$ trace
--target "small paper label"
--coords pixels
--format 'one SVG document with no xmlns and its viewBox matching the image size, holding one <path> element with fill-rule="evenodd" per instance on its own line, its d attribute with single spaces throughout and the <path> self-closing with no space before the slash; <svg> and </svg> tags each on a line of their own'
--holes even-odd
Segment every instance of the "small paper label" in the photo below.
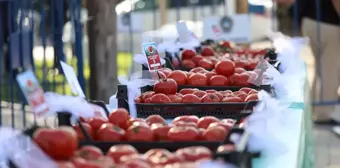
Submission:
<svg viewBox="0 0 340 168">
<path fill-rule="evenodd" d="M 161 60 L 156 47 L 156 43 L 154 42 L 147 42 L 149 43 L 144 43 L 142 44 L 142 48 L 143 52 L 147 59 L 147 63 L 149 68 L 149 72 L 150 71 L 152 72 L 157 70 L 161 68 L 162 68 Z"/>
<path fill-rule="evenodd" d="M 44 92 L 32 70 L 31 70 L 18 74 L 16 78 L 19 85 L 28 103 L 37 116 L 40 117 L 48 113 L 49 111 L 49 107 L 46 101 L 44 94 Z"/>
<path fill-rule="evenodd" d="M 63 69 L 64 73 L 68 83 L 71 88 L 72 93 L 77 95 L 83 98 L 85 98 L 86 97 L 81 87 L 75 72 L 73 68 L 64 62 L 62 61 L 60 61 L 62 69 Z"/>
</svg>

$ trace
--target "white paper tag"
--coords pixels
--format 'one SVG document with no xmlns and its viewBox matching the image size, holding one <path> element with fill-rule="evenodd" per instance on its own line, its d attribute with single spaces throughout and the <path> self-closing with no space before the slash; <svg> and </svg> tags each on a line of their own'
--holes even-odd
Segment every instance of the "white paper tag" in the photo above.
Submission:
<svg viewBox="0 0 340 168">
<path fill-rule="evenodd" d="M 83 98 L 85 98 L 86 97 L 81 87 L 75 72 L 73 68 L 64 62 L 62 61 L 60 61 L 62 69 L 63 69 L 65 76 L 73 94 L 75 94 Z"/>
<path fill-rule="evenodd" d="M 190 41 L 192 36 L 192 32 L 190 31 L 189 30 L 185 22 L 181 21 L 183 22 L 178 22 L 176 26 L 179 37 L 180 42 L 183 43 L 188 42 Z"/>
<path fill-rule="evenodd" d="M 161 58 L 157 50 L 156 43 L 154 42 L 149 42 L 145 43 L 142 43 L 142 51 L 147 60 L 147 62 L 149 70 L 150 71 L 152 72 L 162 68 L 161 59 Z"/>
<path fill-rule="evenodd" d="M 203 28 L 204 39 L 223 40 L 239 43 L 246 43 L 251 41 L 251 30 L 250 19 L 249 15 L 245 14 L 237 14 L 239 15 L 235 15 L 228 17 L 229 16 L 223 17 L 215 16 L 211 16 L 204 19 L 204 30 Z"/>
<path fill-rule="evenodd" d="M 44 92 L 32 70 L 30 70 L 25 72 L 18 74 L 16 78 L 19 85 L 28 103 L 34 112 L 38 117 L 41 117 L 45 115 L 49 112 L 49 107 L 46 101 L 44 94 Z"/>
</svg>

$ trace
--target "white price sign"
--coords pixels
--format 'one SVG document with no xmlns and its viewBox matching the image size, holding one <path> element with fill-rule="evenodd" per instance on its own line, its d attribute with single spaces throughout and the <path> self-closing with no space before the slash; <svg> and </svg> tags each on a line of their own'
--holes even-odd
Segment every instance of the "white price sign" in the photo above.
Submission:
<svg viewBox="0 0 340 168">
<path fill-rule="evenodd" d="M 64 62 L 62 61 L 60 61 L 62 69 L 63 69 L 64 73 L 68 83 L 71 88 L 72 93 L 77 95 L 83 98 L 85 98 L 85 94 L 82 89 L 79 82 L 75 72 L 73 68 Z"/>
</svg>

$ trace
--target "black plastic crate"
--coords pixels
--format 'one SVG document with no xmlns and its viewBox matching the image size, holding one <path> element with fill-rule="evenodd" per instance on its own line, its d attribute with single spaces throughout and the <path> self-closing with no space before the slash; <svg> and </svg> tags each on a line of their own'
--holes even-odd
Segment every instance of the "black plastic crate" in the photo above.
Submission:
<svg viewBox="0 0 340 168">
<path fill-rule="evenodd" d="M 172 119 L 179 116 L 186 115 L 196 115 L 199 117 L 201 117 L 209 115 L 214 116 L 220 118 L 232 118 L 238 121 L 247 116 L 250 115 L 253 109 L 259 101 L 251 101 L 249 102 L 236 102 L 234 103 L 230 102 L 202 103 L 196 103 L 190 104 L 180 103 L 158 104 L 154 104 L 138 103 L 136 104 L 137 112 L 137 117 L 144 118 L 148 117 L 150 115 L 157 114 L 161 116 L 166 119 Z M 128 90 L 126 85 L 118 85 L 117 100 L 118 98 L 118 107 L 129 109 L 128 101 Z"/>
</svg>

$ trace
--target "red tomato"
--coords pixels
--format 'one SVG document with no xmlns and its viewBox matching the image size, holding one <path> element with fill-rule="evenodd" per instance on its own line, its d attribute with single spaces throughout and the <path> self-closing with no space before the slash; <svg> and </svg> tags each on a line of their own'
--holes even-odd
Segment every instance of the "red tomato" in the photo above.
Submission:
<svg viewBox="0 0 340 168">
<path fill-rule="evenodd" d="M 235 72 L 235 65 L 232 61 L 228 60 L 221 60 L 223 61 L 219 61 L 215 66 L 215 69 L 217 74 L 222 75 L 227 77 L 233 75 Z"/>
<path fill-rule="evenodd" d="M 212 93 L 215 94 L 218 98 L 219 96 L 220 102 L 223 98 L 223 95 L 220 93 L 218 92 L 214 92 L 216 93 Z"/>
<path fill-rule="evenodd" d="M 238 68 L 246 68 L 247 64 L 248 63 L 242 60 L 240 60 L 238 61 L 233 62 L 235 63 L 235 67 Z"/>
<path fill-rule="evenodd" d="M 175 163 L 181 160 L 178 156 L 172 153 L 165 149 L 151 149 L 144 154 L 152 164 L 152 165 L 159 166 L 166 166 L 164 165 Z"/>
<path fill-rule="evenodd" d="M 239 77 L 237 81 L 235 81 L 235 85 L 240 86 L 248 86 L 252 85 L 248 82 L 249 76 L 250 75 L 246 72 L 242 73 L 239 75 Z"/>
<path fill-rule="evenodd" d="M 184 50 L 182 53 L 182 60 L 192 59 L 195 55 L 196 57 L 196 52 L 193 50 Z"/>
<path fill-rule="evenodd" d="M 226 119 L 222 119 L 221 122 L 224 123 L 231 124 L 233 126 L 236 122 L 236 120 L 228 118 Z"/>
<path fill-rule="evenodd" d="M 196 65 L 200 62 L 199 61 L 203 59 L 203 57 L 199 55 L 197 55 L 193 57 L 192 60 Z"/>
<path fill-rule="evenodd" d="M 159 141 L 162 140 L 168 140 L 168 136 L 167 135 L 169 131 L 172 127 L 171 126 L 159 123 L 155 123 L 151 125 L 151 129 L 154 135 L 155 139 Z"/>
<path fill-rule="evenodd" d="M 177 95 L 167 95 L 173 104 L 174 103 L 180 103 L 182 99 L 182 97 L 181 97 L 176 94 Z"/>
<path fill-rule="evenodd" d="M 258 99 L 258 94 L 256 93 L 252 94 L 251 94 L 246 97 L 245 102 L 252 101 L 257 101 Z"/>
<path fill-rule="evenodd" d="M 146 122 L 148 125 L 153 125 L 151 124 L 158 123 L 165 124 L 166 122 L 164 118 L 162 116 L 158 115 L 151 115 L 147 117 Z"/>
<path fill-rule="evenodd" d="M 243 102 L 243 100 L 241 98 L 237 97 L 226 97 L 222 99 L 222 102 Z"/>
<path fill-rule="evenodd" d="M 151 141 L 155 138 L 154 137 L 152 130 L 148 127 L 144 125 L 131 125 L 126 132 L 126 137 L 128 141 Z"/>
<path fill-rule="evenodd" d="M 197 127 L 197 124 L 194 122 L 188 122 L 182 121 L 178 121 L 173 123 L 174 126 L 188 127 L 192 126 L 190 127 Z"/>
<path fill-rule="evenodd" d="M 207 148 L 202 146 L 191 146 L 193 147 L 188 147 L 180 149 L 179 148 L 176 152 L 182 159 L 183 157 L 185 161 L 193 162 L 198 160 L 205 159 L 203 158 L 211 159 L 212 155 L 211 150 Z"/>
<path fill-rule="evenodd" d="M 171 72 L 172 70 L 168 68 L 162 68 L 158 70 L 166 75 L 164 76 L 168 76 Z"/>
<path fill-rule="evenodd" d="M 169 140 L 174 141 L 193 141 L 198 139 L 199 137 L 199 132 L 197 128 L 191 127 L 186 127 L 174 126 L 169 130 L 168 135 Z"/>
<path fill-rule="evenodd" d="M 214 50 L 210 47 L 203 47 L 201 51 L 201 55 L 204 57 L 209 56 L 214 56 Z"/>
<path fill-rule="evenodd" d="M 206 92 L 204 91 L 198 90 L 200 91 L 195 91 L 193 94 L 199 97 L 200 98 L 201 98 L 206 95 Z"/>
<path fill-rule="evenodd" d="M 257 90 L 253 90 L 249 92 L 248 95 L 251 94 L 257 93 L 256 94 L 259 92 Z"/>
<path fill-rule="evenodd" d="M 235 124 L 230 123 L 226 123 L 221 121 L 222 122 L 219 122 L 211 123 L 208 128 L 218 126 L 223 127 L 228 133 L 229 131 L 233 126 Z"/>
<path fill-rule="evenodd" d="M 218 122 L 220 122 L 218 121 L 220 120 L 215 117 L 211 116 L 208 116 L 200 118 L 197 124 L 199 128 L 202 128 L 207 129 L 211 123 Z"/>
<path fill-rule="evenodd" d="M 200 67 L 204 68 L 205 69 L 210 70 L 214 68 L 214 66 L 212 62 L 206 59 L 201 59 L 198 63 L 197 65 Z"/>
<path fill-rule="evenodd" d="M 76 168 L 71 162 L 65 161 L 59 161 L 57 162 L 58 168 Z"/>
<path fill-rule="evenodd" d="M 208 93 L 204 96 L 203 96 L 201 101 L 206 103 L 207 102 L 220 102 L 221 101 L 219 97 L 214 93 Z"/>
<path fill-rule="evenodd" d="M 144 93 L 142 93 L 142 95 L 140 97 L 142 102 L 145 102 L 146 99 L 151 97 L 156 93 L 153 91 L 148 91 Z"/>
<path fill-rule="evenodd" d="M 107 156 L 111 157 L 113 161 L 114 160 L 117 164 L 118 163 L 121 157 L 124 156 L 136 154 L 138 154 L 137 150 L 133 147 L 134 146 L 123 144 L 125 145 L 119 144 L 121 145 L 113 145 L 108 151 Z"/>
<path fill-rule="evenodd" d="M 205 131 L 205 129 L 201 128 L 199 128 L 199 136 L 198 140 L 202 141 L 203 140 L 204 140 L 203 134 Z"/>
<path fill-rule="evenodd" d="M 89 123 L 95 132 L 97 130 L 101 127 L 102 124 L 107 123 L 107 120 L 101 117 L 93 117 L 95 118 L 91 118 L 89 122 Z"/>
<path fill-rule="evenodd" d="M 243 68 L 238 67 L 236 68 L 235 69 L 235 73 L 240 74 L 244 72 L 245 72 L 247 71 Z"/>
<path fill-rule="evenodd" d="M 173 79 L 163 79 L 165 80 L 160 80 L 154 85 L 154 89 L 155 93 L 172 94 L 176 94 L 177 90 L 177 84 L 175 80 Z"/>
<path fill-rule="evenodd" d="M 100 141 L 104 141 L 108 142 L 113 141 L 120 141 L 124 138 L 125 132 L 123 129 L 117 126 L 110 123 L 105 123 L 99 128 L 96 134 L 96 139 L 98 139 Z"/>
<path fill-rule="evenodd" d="M 196 68 L 191 69 L 190 72 L 195 73 L 201 72 L 205 72 L 206 70 L 204 68 L 200 67 L 196 67 Z"/>
<path fill-rule="evenodd" d="M 94 160 L 99 159 L 99 157 L 103 156 L 103 152 L 98 147 L 92 146 L 84 146 L 82 147 L 78 150 L 77 150 L 75 155 L 84 159 L 89 160 Z"/>
<path fill-rule="evenodd" d="M 157 80 L 162 79 L 166 79 L 167 76 L 161 71 L 157 71 L 159 72 L 151 72 L 151 75 L 152 79 Z"/>
<path fill-rule="evenodd" d="M 182 60 L 182 66 L 186 68 L 191 69 L 196 67 L 196 64 L 191 60 Z"/>
<path fill-rule="evenodd" d="M 133 155 L 129 155 L 123 156 L 120 158 L 119 163 L 124 163 L 130 160 L 138 160 L 144 162 L 146 162 L 150 164 L 152 163 L 148 161 L 148 158 L 143 155 L 137 154 L 131 154 Z"/>
<path fill-rule="evenodd" d="M 208 72 L 204 73 L 205 77 L 206 75 L 209 81 L 210 80 L 212 76 L 213 78 L 213 76 L 217 74 L 214 72 Z"/>
<path fill-rule="evenodd" d="M 220 126 L 213 126 L 208 128 L 207 128 L 204 133 L 203 135 L 205 140 L 208 141 L 224 141 L 227 135 L 227 132 L 224 127 Z"/>
<path fill-rule="evenodd" d="M 224 40 L 221 44 L 221 46 L 228 48 L 231 48 L 231 46 L 229 42 L 225 41 Z"/>
<path fill-rule="evenodd" d="M 216 93 L 218 91 L 211 89 L 206 90 L 207 93 Z"/>
<path fill-rule="evenodd" d="M 187 94 L 192 94 L 196 91 L 198 91 L 198 89 L 194 88 L 183 88 L 185 89 L 181 89 L 179 93 L 183 95 L 183 96 Z"/>
<path fill-rule="evenodd" d="M 85 130 L 91 138 L 94 138 L 95 133 L 91 126 L 87 123 L 82 122 L 82 124 L 81 122 L 82 126 L 86 129 Z M 78 140 L 85 140 L 85 138 L 84 134 L 81 129 L 79 125 L 77 124 L 78 125 L 74 126 L 74 128 L 77 134 Z"/>
<path fill-rule="evenodd" d="M 78 143 L 77 134 L 73 128 L 71 127 L 61 126 L 61 127 L 54 129 L 43 128 L 39 128 L 33 135 L 33 139 L 40 148 L 48 155 L 52 158 L 58 160 L 65 160 L 70 158 L 74 153 L 78 146 Z"/>
<path fill-rule="evenodd" d="M 154 103 L 162 104 L 167 103 L 171 103 L 171 100 L 166 95 L 161 93 L 158 93 L 154 95 L 151 97 L 151 102 Z"/>
<path fill-rule="evenodd" d="M 131 159 L 133 160 L 128 160 L 120 165 L 123 167 L 124 168 L 151 168 L 151 166 L 148 162 L 136 159 Z"/>
<path fill-rule="evenodd" d="M 113 124 L 118 126 L 124 129 L 127 129 L 129 126 L 129 122 L 130 118 L 129 113 L 126 109 L 122 108 L 119 108 L 115 110 L 110 113 L 109 117 L 109 121 Z"/>
<path fill-rule="evenodd" d="M 187 78 L 188 78 L 186 73 L 182 71 L 178 70 L 174 70 L 176 71 L 172 71 L 168 76 L 168 78 L 173 79 L 175 80 L 178 85 L 186 85 L 187 83 Z"/>
<path fill-rule="evenodd" d="M 195 86 L 207 86 L 208 84 L 208 77 L 203 74 L 198 73 L 191 75 L 188 79 L 188 85 Z"/>
<path fill-rule="evenodd" d="M 179 116 L 175 118 L 172 122 L 173 123 L 175 123 L 181 121 L 188 122 L 192 122 L 197 123 L 199 119 L 197 116 L 192 115 L 188 116 L 190 115 L 185 115 L 183 116 Z"/>
<path fill-rule="evenodd" d="M 187 94 L 185 95 L 184 95 L 182 99 L 182 103 L 200 103 L 201 101 L 201 99 L 197 96 L 193 94 Z"/>
<path fill-rule="evenodd" d="M 212 76 L 209 81 L 209 85 L 212 86 L 224 86 L 228 85 L 228 81 L 227 77 L 220 75 L 214 75 L 216 76 Z"/>
<path fill-rule="evenodd" d="M 257 62 L 252 61 L 250 62 L 249 63 L 246 68 L 249 70 L 254 70 L 256 68 L 257 64 Z"/>
<path fill-rule="evenodd" d="M 136 104 L 141 103 L 141 99 L 139 97 L 135 97 L 137 98 L 134 98 L 134 100 Z"/>
<path fill-rule="evenodd" d="M 242 99 L 244 101 L 248 95 L 245 93 L 240 93 L 236 96 Z"/>
<path fill-rule="evenodd" d="M 137 122 L 141 123 L 140 122 L 146 123 L 146 121 L 144 119 L 140 118 L 130 118 L 129 122 L 129 126 L 133 125 L 133 123 Z"/>
<path fill-rule="evenodd" d="M 254 90 L 254 89 L 246 87 L 241 88 L 239 91 L 242 91 L 246 93 L 247 94 L 252 91 Z"/>
<path fill-rule="evenodd" d="M 238 82 L 240 78 L 240 74 L 234 73 L 236 74 L 234 74 L 229 77 L 228 76 L 229 84 L 229 85 L 234 86 L 238 86 L 237 83 Z"/>
<path fill-rule="evenodd" d="M 217 150 L 218 153 L 232 152 L 236 150 L 235 145 L 231 144 L 227 144 L 225 145 L 219 146 Z"/>
</svg>

